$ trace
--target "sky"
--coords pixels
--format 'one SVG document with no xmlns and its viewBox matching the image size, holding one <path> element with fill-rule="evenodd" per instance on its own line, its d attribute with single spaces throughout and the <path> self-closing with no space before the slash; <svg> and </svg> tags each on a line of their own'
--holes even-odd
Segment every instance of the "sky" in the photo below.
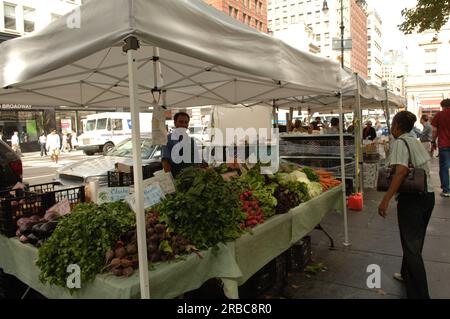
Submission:
<svg viewBox="0 0 450 319">
<path fill-rule="evenodd" d="M 370 7 L 375 8 L 380 15 L 382 19 L 383 33 L 384 43 L 383 48 L 386 52 L 386 50 L 394 49 L 402 51 L 404 50 L 405 44 L 404 39 L 405 37 L 402 32 L 399 31 L 397 25 L 401 24 L 403 21 L 401 14 L 401 10 L 405 8 L 411 8 L 415 6 L 417 0 L 366 0 Z"/>
</svg>

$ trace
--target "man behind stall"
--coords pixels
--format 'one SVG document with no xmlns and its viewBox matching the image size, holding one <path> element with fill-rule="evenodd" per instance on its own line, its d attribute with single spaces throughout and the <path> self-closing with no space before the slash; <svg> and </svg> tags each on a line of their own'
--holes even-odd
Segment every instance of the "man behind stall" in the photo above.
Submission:
<svg viewBox="0 0 450 319">
<path fill-rule="evenodd" d="M 176 129 L 168 135 L 168 141 L 162 150 L 162 164 L 165 172 L 171 172 L 174 177 L 178 175 L 182 169 L 191 166 L 199 165 L 200 154 L 199 149 L 194 139 L 190 136 L 190 143 L 185 143 L 181 149 L 177 149 L 180 145 L 174 151 L 174 147 L 181 142 L 182 142 L 184 137 L 189 138 L 187 131 L 189 125 L 190 117 L 186 112 L 177 112 L 174 117 L 174 122 Z M 186 161 L 183 155 L 183 150 L 187 148 L 191 150 L 190 159 Z"/>
<path fill-rule="evenodd" d="M 367 121 L 366 126 L 363 131 L 363 139 L 365 140 L 369 140 L 374 141 L 377 136 L 375 128 L 372 126 L 372 122 L 371 121 Z"/>
</svg>

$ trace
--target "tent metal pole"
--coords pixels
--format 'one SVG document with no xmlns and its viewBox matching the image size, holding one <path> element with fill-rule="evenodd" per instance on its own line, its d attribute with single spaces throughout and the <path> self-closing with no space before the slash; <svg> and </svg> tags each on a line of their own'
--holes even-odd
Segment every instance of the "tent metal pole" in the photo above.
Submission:
<svg viewBox="0 0 450 319">
<path fill-rule="evenodd" d="M 356 150 L 357 154 L 356 155 L 357 175 L 356 177 L 358 181 L 358 187 L 357 191 L 363 195 L 364 190 L 363 173 L 363 163 L 362 140 L 362 116 L 361 103 L 360 86 L 359 77 L 358 73 L 355 73 L 356 81 L 357 94 L 356 95 L 356 105 L 357 119 L 355 127 L 356 131 L 354 132 L 355 136 L 355 142 L 357 147 Z"/>
<path fill-rule="evenodd" d="M 140 136 L 139 108 L 138 101 L 137 68 L 135 58 L 135 53 L 139 46 L 138 40 L 134 37 L 126 38 L 126 44 L 123 50 L 127 52 L 128 62 L 129 92 L 130 100 L 130 106 L 132 126 L 132 140 L 134 185 L 134 189 L 136 202 L 135 207 L 138 246 L 139 266 L 139 272 L 141 295 L 141 299 L 150 299 L 149 280 L 148 267 L 145 218 L 144 203 L 142 164 Z"/>
<path fill-rule="evenodd" d="M 388 93 L 388 89 L 386 86 L 385 91 L 385 98 L 386 96 L 385 105 L 385 112 L 386 122 L 388 130 L 389 135 L 391 134 L 390 119 L 390 112 L 389 107 L 390 109 Z"/>
<path fill-rule="evenodd" d="M 277 128 L 279 127 L 278 120 L 278 115 L 277 110 L 276 101 L 274 98 L 273 102 L 273 106 L 272 104 L 273 110 L 272 109 L 273 113 L 273 117 L 275 124 L 275 126 L 273 127 Z"/>
<path fill-rule="evenodd" d="M 344 144 L 344 134 L 343 136 L 344 128 L 344 124 L 342 120 L 343 116 L 343 105 L 342 94 L 340 91 L 339 96 L 339 107 L 340 119 L 339 124 L 340 123 L 339 127 L 340 147 L 341 172 L 341 176 L 343 191 L 342 190 L 343 202 L 344 228 L 344 241 L 343 245 L 347 247 L 351 245 L 349 241 L 348 231 L 347 208 L 346 185 L 345 163 Z"/>
</svg>

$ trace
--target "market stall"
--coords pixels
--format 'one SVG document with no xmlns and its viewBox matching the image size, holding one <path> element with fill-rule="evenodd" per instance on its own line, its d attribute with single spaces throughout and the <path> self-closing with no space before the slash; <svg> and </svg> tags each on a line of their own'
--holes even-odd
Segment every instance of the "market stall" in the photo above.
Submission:
<svg viewBox="0 0 450 319">
<path fill-rule="evenodd" d="M 368 177 L 374 176 L 374 167 L 373 162 L 368 161 L 368 166 L 364 167 L 365 148 L 362 144 L 362 132 L 363 128 L 362 115 L 362 110 L 384 109 L 387 121 L 389 127 L 389 115 L 393 108 L 398 108 L 406 104 L 405 99 L 396 95 L 389 91 L 384 87 L 380 87 L 371 83 L 364 79 L 358 73 L 353 73 L 347 70 L 341 70 L 342 74 L 342 101 L 344 112 L 350 112 L 354 114 L 355 129 L 354 134 L 355 142 L 354 160 L 350 167 L 350 171 L 355 179 L 355 191 L 363 193 L 364 185 L 373 185 L 372 179 L 367 180 Z M 277 106 L 284 109 L 298 107 L 317 112 L 336 112 L 339 108 L 339 101 L 338 97 L 324 96 L 306 96 L 293 98 L 283 99 L 277 102 Z M 385 146 L 383 145 L 376 145 L 376 148 Z M 320 154 L 314 154 L 316 157 Z M 369 149 L 369 153 L 373 154 Z M 290 154 L 282 154 L 288 156 Z M 367 176 L 363 172 L 368 174 Z"/>
<path fill-rule="evenodd" d="M 0 101 L 7 103 L 19 103 L 72 106 L 77 107 L 108 107 L 120 105 L 130 108 L 132 114 L 134 167 L 141 167 L 141 155 L 138 141 L 140 134 L 138 115 L 139 111 L 153 106 L 153 137 L 156 143 L 165 144 L 165 134 L 160 130 L 165 108 L 196 106 L 216 104 L 240 104 L 294 96 L 332 94 L 340 89 L 340 76 L 338 63 L 296 50 L 280 41 L 249 28 L 199 1 L 159 1 L 127 0 L 99 1 L 91 0 L 75 11 L 56 21 L 41 31 L 30 36 L 5 42 L 1 45 L 0 68 Z M 141 169 L 134 169 L 135 184 L 140 281 L 142 298 L 150 298 L 145 231 L 144 200 Z M 68 18 L 73 19 L 74 15 L 79 24 L 68 28 Z M 153 18 L 148 19 L 149 12 Z M 248 44 L 244 49 L 242 43 Z"/>
<path fill-rule="evenodd" d="M 207 280 L 211 278 L 222 278 L 225 291 L 230 298 L 238 298 L 237 287 L 245 282 L 258 270 L 268 262 L 285 251 L 294 243 L 307 234 L 311 232 L 328 212 L 342 209 L 341 188 L 337 187 L 291 210 L 288 214 L 278 215 L 252 229 L 251 233 L 245 234 L 235 241 L 219 245 L 218 250 L 212 251 L 212 249 L 200 252 L 201 258 L 196 254 L 191 254 L 182 259 L 153 265 L 149 272 L 149 276 L 152 289 L 152 298 L 174 298 L 199 287 Z M 49 298 L 81 298 L 85 299 L 96 298 L 106 299 L 115 298 L 119 299 L 139 298 L 140 294 L 138 273 L 134 273 L 131 277 L 117 277 L 110 273 L 97 275 L 94 281 L 85 285 L 71 294 L 68 289 L 64 287 L 50 286 L 39 281 L 40 270 L 35 264 L 38 250 L 30 244 L 23 244 L 16 238 L 10 238 L 0 235 L 0 268 L 18 278 L 32 288 Z"/>
</svg>

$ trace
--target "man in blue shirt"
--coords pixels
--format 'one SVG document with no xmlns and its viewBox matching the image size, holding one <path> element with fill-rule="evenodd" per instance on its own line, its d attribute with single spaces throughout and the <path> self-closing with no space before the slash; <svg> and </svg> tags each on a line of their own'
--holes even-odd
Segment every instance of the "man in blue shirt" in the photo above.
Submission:
<svg viewBox="0 0 450 319">
<path fill-rule="evenodd" d="M 168 135 L 168 142 L 162 149 L 162 164 L 165 172 L 171 172 L 174 177 L 178 175 L 182 169 L 191 166 L 200 165 L 201 163 L 199 148 L 193 138 L 188 136 L 187 131 L 189 125 L 190 117 L 186 112 L 180 112 L 174 115 L 174 122 L 176 129 Z M 190 151 L 189 153 L 185 153 L 185 151 Z"/>
</svg>

